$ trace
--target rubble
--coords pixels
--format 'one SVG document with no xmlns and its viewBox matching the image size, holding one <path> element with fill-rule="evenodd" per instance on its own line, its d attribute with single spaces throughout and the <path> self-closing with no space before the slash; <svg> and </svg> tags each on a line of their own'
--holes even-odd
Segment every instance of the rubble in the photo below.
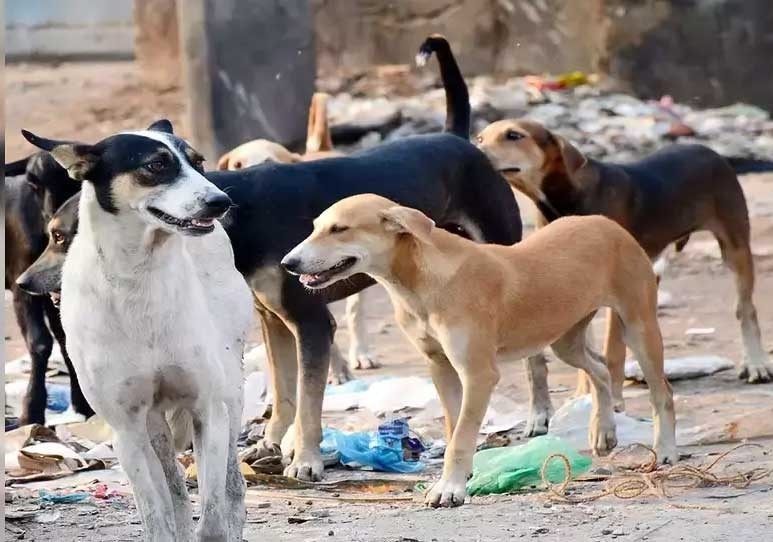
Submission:
<svg viewBox="0 0 773 542">
<path fill-rule="evenodd" d="M 773 159 L 773 121 L 765 110 L 755 106 L 739 103 L 720 108 L 700 110 L 675 102 L 669 95 L 657 100 L 642 100 L 626 94 L 607 91 L 594 76 L 576 72 L 553 78 L 526 76 L 498 81 L 489 76 L 467 77 L 473 120 L 473 135 L 487 124 L 503 118 L 524 117 L 544 123 L 547 127 L 567 137 L 583 151 L 597 159 L 613 161 L 625 161 L 644 155 L 670 142 L 701 143 L 726 156 L 765 159 Z M 329 102 L 331 127 L 336 144 L 341 150 L 361 148 L 408 135 L 441 131 L 445 120 L 445 97 L 442 87 L 427 88 L 426 72 L 401 72 L 403 92 L 408 87 L 414 93 L 394 92 L 396 86 L 389 78 L 371 79 L 369 85 L 359 87 L 357 93 L 342 92 L 333 96 Z M 353 127 L 360 129 L 360 137 L 352 139 Z M 410 76 L 417 80 L 412 84 L 404 83 Z"/>
</svg>

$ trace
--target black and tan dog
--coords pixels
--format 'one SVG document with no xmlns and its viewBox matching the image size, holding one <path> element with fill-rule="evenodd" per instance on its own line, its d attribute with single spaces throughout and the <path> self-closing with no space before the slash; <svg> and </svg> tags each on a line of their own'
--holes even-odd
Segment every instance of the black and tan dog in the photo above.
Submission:
<svg viewBox="0 0 773 542">
<path fill-rule="evenodd" d="M 12 291 L 15 316 L 32 361 L 29 384 L 23 401 L 21 419 L 23 423 L 45 423 L 46 392 L 45 375 L 54 340 L 58 342 L 71 379 L 71 404 L 76 412 L 87 417 L 93 415 L 93 411 L 81 392 L 77 379 L 66 349 L 66 340 L 58 309 L 48 295 L 36 295 L 30 292 L 23 273 L 40 255 L 46 247 L 47 239 L 46 225 L 60 206 L 78 190 L 78 186 L 69 179 L 65 170 L 47 153 L 41 152 L 5 165 L 5 287 Z"/>
<path fill-rule="evenodd" d="M 692 232 L 707 230 L 714 234 L 720 246 L 724 262 L 735 273 L 738 298 L 736 314 L 740 321 L 745 358 L 737 364 L 739 377 L 753 383 L 770 381 L 773 377 L 773 367 L 762 346 L 756 311 L 753 302 L 754 270 L 750 244 L 750 227 L 746 203 L 733 164 L 708 148 L 700 145 L 671 145 L 637 162 L 624 165 L 605 163 L 586 157 L 565 139 L 535 122 L 524 120 L 503 120 L 490 124 L 477 136 L 477 143 L 513 186 L 531 198 L 548 221 L 567 215 L 601 214 L 610 217 L 631 232 L 653 261 L 673 242 L 683 247 Z M 615 398 L 621 407 L 625 348 L 621 339 L 622 330 L 619 318 L 609 317 L 605 349 L 612 376 Z"/>
</svg>

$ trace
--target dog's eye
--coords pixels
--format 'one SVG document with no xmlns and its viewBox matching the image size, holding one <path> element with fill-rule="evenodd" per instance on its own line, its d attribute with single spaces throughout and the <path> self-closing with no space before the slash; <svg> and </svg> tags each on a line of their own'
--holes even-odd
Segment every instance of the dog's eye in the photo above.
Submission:
<svg viewBox="0 0 773 542">
<path fill-rule="evenodd" d="M 154 160 L 144 165 L 145 169 L 152 173 L 159 173 L 163 171 L 166 167 L 165 161 L 160 160 Z"/>
<path fill-rule="evenodd" d="M 483 138 L 482 136 L 478 136 L 477 138 L 476 136 L 476 142 L 480 144 L 484 143 L 483 142 Z"/>
<path fill-rule="evenodd" d="M 64 243 L 65 239 L 64 235 L 57 231 L 53 231 L 51 235 L 55 244 L 60 245 Z"/>
<path fill-rule="evenodd" d="M 347 226 L 336 225 L 332 225 L 329 230 L 329 234 L 334 234 L 341 233 L 349 229 L 349 227 Z"/>
<path fill-rule="evenodd" d="M 203 171 L 203 165 L 205 161 L 205 159 L 201 157 L 197 157 L 193 159 L 192 160 L 192 165 L 195 169 L 199 171 Z"/>
<path fill-rule="evenodd" d="M 506 138 L 509 140 L 516 141 L 521 139 L 525 136 L 524 135 L 514 130 L 508 130 L 506 134 Z"/>
</svg>

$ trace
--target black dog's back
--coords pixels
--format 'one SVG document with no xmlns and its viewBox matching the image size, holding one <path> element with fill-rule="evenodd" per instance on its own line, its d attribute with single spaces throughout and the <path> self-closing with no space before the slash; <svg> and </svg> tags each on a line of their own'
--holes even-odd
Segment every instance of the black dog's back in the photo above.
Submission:
<svg viewBox="0 0 773 542">
<path fill-rule="evenodd" d="M 448 134 L 432 134 L 405 138 L 345 157 L 293 164 L 266 164 L 234 172 L 207 172 L 208 179 L 228 193 L 236 205 L 226 227 L 234 247 L 237 268 L 246 275 L 261 265 L 278 263 L 287 252 L 311 232 L 313 219 L 336 201 L 359 193 L 376 193 L 402 204 L 422 210 L 440 226 L 469 223 L 478 229 L 485 242 L 512 244 L 520 240 L 522 231 L 518 207 L 506 183 L 477 148 L 457 136 Z"/>
</svg>

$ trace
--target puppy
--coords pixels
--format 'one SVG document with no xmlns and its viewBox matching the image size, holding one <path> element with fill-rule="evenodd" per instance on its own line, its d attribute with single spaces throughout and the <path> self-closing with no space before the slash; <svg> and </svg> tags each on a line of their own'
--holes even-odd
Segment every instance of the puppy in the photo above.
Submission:
<svg viewBox="0 0 773 542">
<path fill-rule="evenodd" d="M 245 518 L 244 487 L 236 452 L 242 406 L 241 360 L 246 336 L 252 324 L 253 310 L 248 285 L 235 268 L 233 252 L 226 234 L 217 220 L 228 210 L 232 201 L 203 176 L 202 157 L 183 140 L 174 136 L 169 121 L 159 121 L 145 131 L 119 133 L 94 145 L 54 141 L 23 132 L 28 141 L 51 154 L 74 179 L 83 181 L 79 205 L 80 225 L 62 269 L 62 321 L 82 388 L 93 408 L 113 427 L 115 450 L 131 482 L 148 541 L 192 540 L 191 504 L 175 456 L 174 442 L 181 428 L 166 421 L 191 419 L 202 501 L 197 539 L 240 541 Z"/>
<path fill-rule="evenodd" d="M 294 163 L 344 155 L 334 150 L 327 115 L 327 102 L 330 96 L 325 93 L 317 92 L 312 97 L 308 118 L 308 124 L 305 155 L 300 155 L 291 152 L 280 144 L 263 139 L 254 140 L 244 144 L 223 155 L 218 162 L 218 169 L 232 171 L 268 162 L 285 163 Z M 346 299 L 346 314 L 350 340 L 347 364 L 334 342 L 331 351 L 331 363 L 329 380 L 335 383 L 341 383 L 354 379 L 349 367 L 356 369 L 372 369 L 380 366 L 372 355 L 367 333 L 366 316 L 366 307 L 373 302 L 374 289 L 366 289 Z"/>
<path fill-rule="evenodd" d="M 371 194 L 348 197 L 331 206 L 316 219 L 310 236 L 285 256 L 281 263 L 308 288 L 319 289 L 358 273 L 367 273 L 386 288 L 395 307 L 397 321 L 416 348 L 427 358 L 444 410 L 448 443 L 442 477 L 428 492 L 425 502 L 432 506 L 455 506 L 463 503 L 479 429 L 493 390 L 499 379 L 495 356 L 501 351 L 520 356 L 533 355 L 549 345 L 560 359 L 586 372 L 592 382 L 594 403 L 588 443 L 595 453 L 605 453 L 616 445 L 609 372 L 602 358 L 587 345 L 584 332 L 597 308 L 609 305 L 620 317 L 626 343 L 635 351 L 649 385 L 654 418 L 654 446 L 661 461 L 674 462 L 678 459 L 675 442 L 675 419 L 671 389 L 663 373 L 663 346 L 656 315 L 656 279 L 646 254 L 624 229 L 602 216 L 562 218 L 515 246 L 480 245 L 437 228 L 431 220 L 418 210 L 397 206 L 391 200 Z"/>
<path fill-rule="evenodd" d="M 694 231 L 707 230 L 713 233 L 720 245 L 724 262 L 735 274 L 738 298 L 736 314 L 740 322 L 745 358 L 737 364 L 738 376 L 751 384 L 773 380 L 773 367 L 762 345 L 756 311 L 753 301 L 754 269 L 750 245 L 750 228 L 746 202 L 734 169 L 746 167 L 744 163 L 730 162 L 706 147 L 698 145 L 671 145 L 637 162 L 623 165 L 604 163 L 586 157 L 564 138 L 551 132 L 538 123 L 525 120 L 502 120 L 489 125 L 477 136 L 477 143 L 513 186 L 531 198 L 548 221 L 567 215 L 602 214 L 619 223 L 633 235 L 652 260 L 656 260 L 670 243 L 675 243 L 680 250 Z M 621 339 L 622 331 L 617 318 L 608 317 L 605 351 L 613 381 L 613 390 L 618 408 L 623 409 L 622 387 L 624 378 L 625 348 Z M 582 383 L 577 392 L 585 391 Z"/>
</svg>

